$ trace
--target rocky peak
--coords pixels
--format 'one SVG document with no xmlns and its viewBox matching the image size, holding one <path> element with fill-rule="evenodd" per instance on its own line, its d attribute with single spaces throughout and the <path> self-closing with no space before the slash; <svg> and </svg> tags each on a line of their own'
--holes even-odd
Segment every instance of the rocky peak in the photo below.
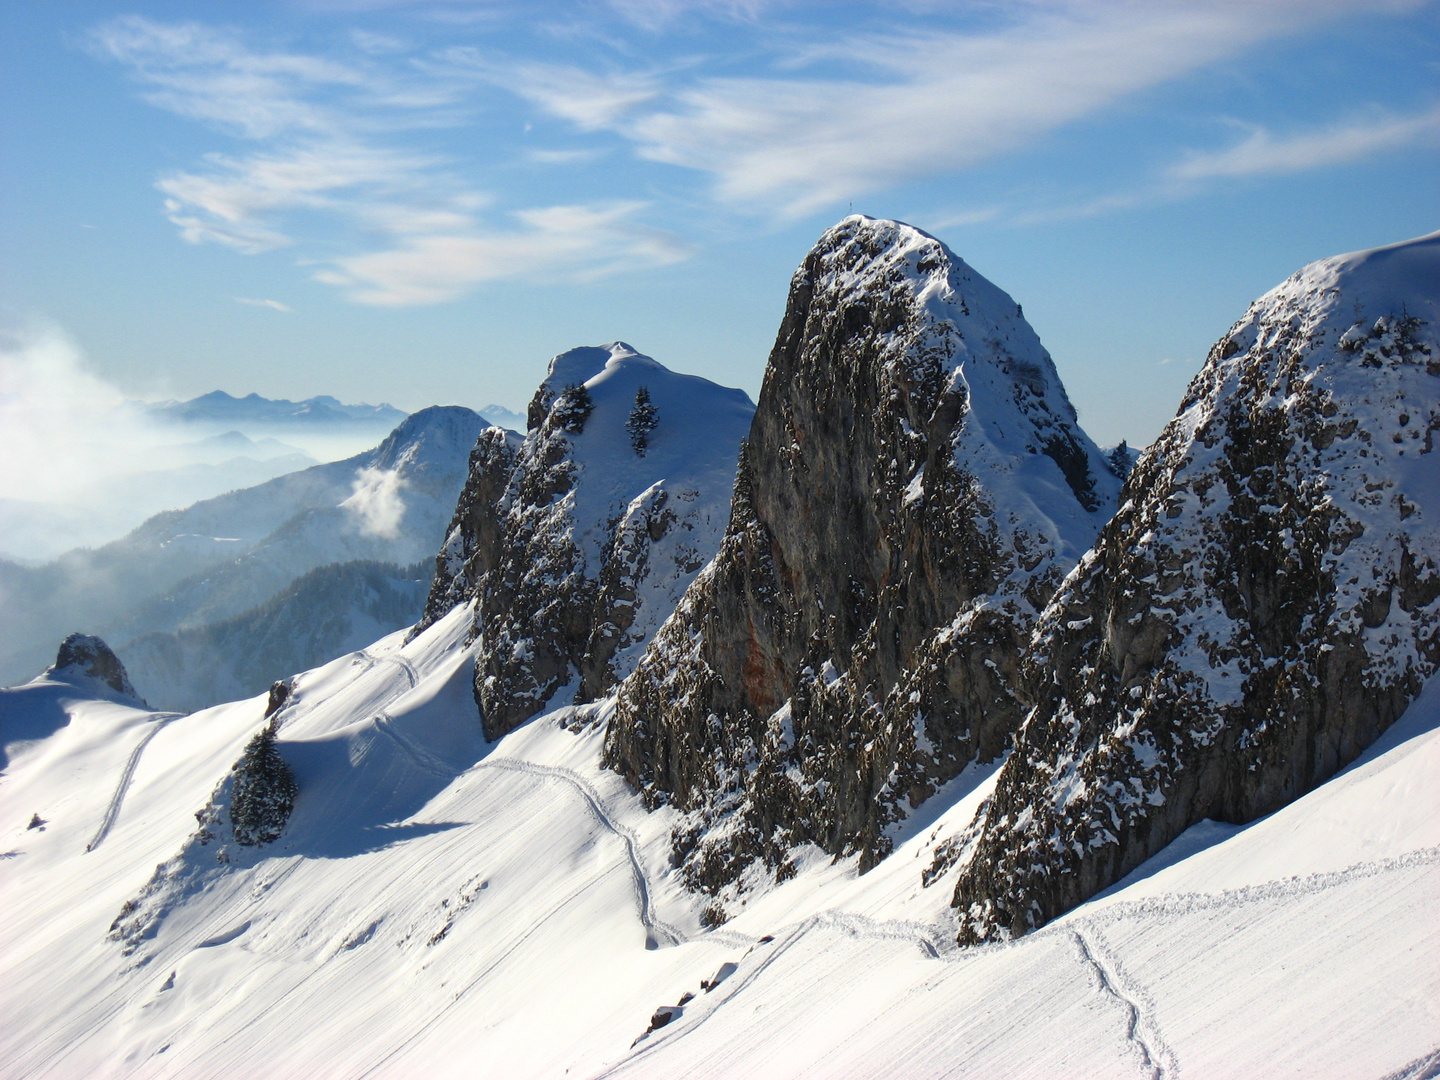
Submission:
<svg viewBox="0 0 1440 1080">
<path fill-rule="evenodd" d="M 44 674 L 48 677 L 74 682 L 80 681 L 101 686 L 117 694 L 139 701 L 139 696 L 134 688 L 120 659 L 100 637 L 73 632 L 61 642 L 55 662 Z"/>
<path fill-rule="evenodd" d="M 1005 938 L 1040 925 L 1123 876 L 1202 818 L 1244 823 L 1290 802 L 1349 763 L 1399 716 L 1440 662 L 1440 484 L 1433 437 L 1440 428 L 1440 233 L 1420 240 L 1311 264 L 1256 302 L 1211 351 L 1174 420 L 1137 462 L 1124 490 L 1122 507 L 1040 620 L 1028 680 L 1037 703 L 975 824 L 947 849 L 960 868 L 955 895 L 967 942 Z"/>
<path fill-rule="evenodd" d="M 812 841 L 833 852 L 860 851 L 865 862 L 888 851 L 887 829 L 975 758 L 998 755 L 1024 714 L 1015 696 L 1018 651 L 1041 607 L 1108 517 L 1119 482 L 1079 426 L 1051 361 L 1014 301 L 934 239 L 905 224 L 854 216 L 826 232 L 796 272 L 739 471 L 727 530 L 717 560 L 702 574 L 620 691 L 607 742 L 607 760 L 656 802 L 669 801 L 688 813 L 675 845 L 691 884 L 720 894 L 759 859 L 780 870 L 794 845 Z"/>
<path fill-rule="evenodd" d="M 470 475 L 437 563 L 437 572 L 420 630 L 462 601 L 475 603 L 476 690 L 487 737 L 498 738 L 543 708 L 593 700 L 631 670 L 645 644 L 716 549 L 725 520 L 740 445 L 754 410 L 745 393 L 673 371 L 619 341 L 608 346 L 573 349 L 554 358 L 530 408 L 530 429 L 524 438 L 494 427 L 482 434 L 471 456 Z M 643 386 L 655 413 L 644 455 L 636 450 L 626 426 Z"/>
</svg>

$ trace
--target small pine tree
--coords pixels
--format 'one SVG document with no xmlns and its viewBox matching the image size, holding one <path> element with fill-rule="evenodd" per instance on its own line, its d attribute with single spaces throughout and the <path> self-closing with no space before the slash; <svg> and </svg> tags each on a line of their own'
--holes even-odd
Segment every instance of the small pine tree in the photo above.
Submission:
<svg viewBox="0 0 1440 1080">
<path fill-rule="evenodd" d="M 637 389 L 635 402 L 626 424 L 626 429 L 630 436 L 632 445 L 638 455 L 643 457 L 648 448 L 650 434 L 657 425 L 657 409 L 651 402 L 647 387 L 642 386 Z"/>
<path fill-rule="evenodd" d="M 1127 480 L 1132 467 L 1132 462 L 1126 441 L 1122 440 L 1108 455 L 1108 463 L 1111 471 L 1122 480 Z"/>
<path fill-rule="evenodd" d="M 278 838 L 293 808 L 297 787 L 292 772 L 276 748 L 276 726 L 273 719 L 248 744 L 241 759 L 236 763 L 234 791 L 230 811 L 232 827 L 237 843 L 248 846 L 268 843 Z"/>
<path fill-rule="evenodd" d="M 552 413 L 558 426 L 567 433 L 576 434 L 580 433 L 593 408 L 593 402 L 587 388 L 582 384 L 569 384 L 564 388 L 552 407 Z"/>
</svg>

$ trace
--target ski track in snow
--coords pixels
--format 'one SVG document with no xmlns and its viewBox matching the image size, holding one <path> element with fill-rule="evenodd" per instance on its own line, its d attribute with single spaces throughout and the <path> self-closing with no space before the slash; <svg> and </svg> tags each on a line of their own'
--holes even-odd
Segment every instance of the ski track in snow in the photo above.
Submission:
<svg viewBox="0 0 1440 1080">
<path fill-rule="evenodd" d="M 1304 898 L 1362 879 L 1440 863 L 1440 846 L 1419 849 L 1397 856 L 1356 864 L 1341 870 L 1284 879 L 1212 893 L 1194 892 L 1169 893 L 1137 900 L 1115 903 L 1070 921 L 1058 920 L 1049 927 L 1013 941 L 980 948 L 1009 948 L 1034 936 L 1058 930 L 1072 930 L 1095 926 L 1124 917 L 1185 914 L 1212 909 L 1237 908 L 1256 903 Z"/>
<path fill-rule="evenodd" d="M 639 840 L 631 830 L 617 822 L 605 808 L 599 792 L 579 774 L 567 769 L 511 758 L 489 758 L 475 765 L 473 769 L 498 768 L 559 781 L 570 786 L 581 795 L 599 823 L 624 843 L 638 901 L 640 919 L 647 933 L 647 948 L 680 944 L 687 940 L 683 932 L 658 917 L 653 904 L 653 890 L 645 874 L 639 853 Z M 375 727 L 394 742 L 418 768 L 438 776 L 453 778 L 458 774 L 454 768 L 396 729 L 392 716 L 382 711 L 375 719 Z"/>
<path fill-rule="evenodd" d="M 146 748 L 156 735 L 168 724 L 186 714 L 178 713 L 158 714 L 155 721 L 130 754 L 96 833 L 84 849 L 87 853 L 97 848 L 106 837 L 117 818 L 139 762 Z"/>
<path fill-rule="evenodd" d="M 1130 985 L 1128 980 L 1122 978 L 1120 966 L 1114 957 L 1101 947 L 1102 940 L 1097 929 L 1092 929 L 1090 938 L 1077 928 L 1071 934 L 1084 963 L 1092 968 L 1100 991 L 1112 997 L 1126 1009 L 1128 1015 L 1126 1037 L 1139 1052 L 1144 1066 L 1151 1080 L 1163 1080 L 1177 1072 L 1175 1055 L 1162 1038 L 1153 1020 L 1154 1007 L 1144 992 Z"/>
<path fill-rule="evenodd" d="M 660 1047 L 687 1036 L 754 983 L 780 957 L 811 930 L 825 929 L 856 937 L 906 942 L 929 959 L 962 964 L 987 951 L 1022 947 L 1033 938 L 1064 935 L 1074 944 L 1080 961 L 1090 970 L 1100 989 L 1128 1012 L 1127 1037 L 1151 1080 L 1166 1080 L 1179 1074 L 1178 1059 L 1154 1021 L 1154 1010 L 1146 991 L 1127 978 L 1119 964 L 1103 946 L 1102 926 L 1128 917 L 1177 915 L 1301 899 L 1366 878 L 1440 863 L 1440 846 L 1332 871 L 1211 893 L 1173 893 L 1110 905 L 1077 919 L 1064 920 L 1013 941 L 963 951 L 952 946 L 945 932 L 916 922 L 878 920 L 836 908 L 818 912 L 787 928 L 761 963 L 725 988 L 724 996 L 688 1024 L 683 1018 L 635 1052 L 594 1075 L 596 1080 L 621 1073 Z M 618 836 L 625 845 L 642 921 L 647 933 L 647 947 L 655 947 L 661 934 L 674 946 L 687 940 L 679 930 L 655 917 L 652 890 L 639 859 L 639 839 L 608 812 L 598 791 L 582 776 L 571 770 L 514 758 L 488 758 L 472 768 L 498 768 L 562 782 L 580 794 L 601 826 Z M 455 776 L 454 770 L 395 729 L 388 713 L 377 716 L 375 725 L 396 743 L 417 766 L 436 775 Z M 1384 1080 L 1433 1080 L 1440 1077 L 1440 1055 L 1438 1051 Z M 575 898 L 570 894 L 452 1000 L 457 1002 L 530 936 Z M 731 931 L 715 930 L 704 936 L 713 943 L 753 949 L 759 941 Z M 371 1068 L 372 1072 L 392 1059 L 423 1033 L 422 1028 Z"/>
<path fill-rule="evenodd" d="M 1100 992 L 1112 998 L 1128 1015 L 1127 1036 L 1151 1080 L 1168 1080 L 1180 1072 L 1177 1057 L 1158 1029 L 1149 995 L 1127 975 L 1105 944 L 1102 928 L 1125 918 L 1168 917 L 1302 899 L 1367 878 L 1440 864 L 1440 846 L 1331 871 L 1215 892 L 1176 892 L 1112 904 L 1056 922 L 1022 938 L 961 951 L 944 928 L 910 921 L 880 920 L 840 909 L 824 909 L 780 930 L 772 943 L 720 928 L 704 934 L 704 941 L 751 951 L 768 945 L 768 955 L 751 969 L 715 988 L 710 1007 L 652 1034 L 641 1047 L 595 1074 L 597 1079 L 626 1072 L 661 1047 L 688 1036 L 754 984 L 781 957 L 813 930 L 911 944 L 928 959 L 960 964 L 992 951 L 1023 947 L 1033 938 L 1067 937 L 1079 962 L 1089 970 Z M 595 785 L 575 771 L 516 758 L 490 757 L 460 771 L 399 730 L 391 714 L 381 710 L 374 718 L 374 726 L 422 771 L 450 779 L 485 767 L 502 769 L 568 785 L 583 798 L 597 822 L 624 842 L 647 948 L 685 943 L 685 934 L 656 916 L 652 888 L 642 866 L 638 836 L 609 812 Z M 387 1052 L 361 1075 L 369 1076 L 416 1044 L 447 1012 L 594 883 L 583 883 L 563 898 L 481 970 L 429 1021 Z M 115 823 L 143 752 L 161 728 L 184 714 L 161 714 L 131 752 L 97 832 L 86 850 L 97 848 Z M 249 929 L 251 915 L 264 893 L 298 867 L 297 861 L 269 880 L 254 884 L 241 913 L 217 913 L 200 948 Z M 1440 1049 L 1386 1076 L 1383 1080 L 1440 1080 Z M 301 978 L 266 1009 L 221 1042 L 222 1046 L 262 1021 L 307 984 L 313 972 Z M 419 676 L 409 660 L 361 654 L 370 666 L 387 661 L 400 668 L 413 688 Z M 99 1011 L 115 1013 L 124 1001 L 107 998 Z"/>
<path fill-rule="evenodd" d="M 691 1023 L 685 1024 L 683 1012 L 678 1025 L 674 1022 L 662 1029 L 655 1039 L 646 1043 L 640 1050 L 610 1065 L 592 1076 L 591 1080 L 603 1080 L 627 1071 L 647 1055 L 699 1029 L 708 1019 L 733 1000 L 748 987 L 783 954 L 788 951 L 819 916 L 812 916 L 791 928 L 780 941 L 765 943 L 773 946 L 769 956 L 739 980 L 732 975 L 722 986 L 733 983 L 723 997 Z"/>
<path fill-rule="evenodd" d="M 355 655 L 366 663 L 367 667 L 372 667 L 378 664 L 387 663 L 398 666 L 406 676 L 410 688 L 414 688 L 419 683 L 420 675 L 411 661 L 399 654 L 380 656 L 373 654 L 366 648 L 358 651 Z"/>
<path fill-rule="evenodd" d="M 1060 935 L 1069 937 L 1084 964 L 1096 978 L 1100 990 L 1112 997 L 1129 1012 L 1128 1039 L 1135 1045 L 1152 1080 L 1172 1078 L 1180 1073 L 1178 1058 L 1153 1020 L 1154 1008 L 1147 992 L 1125 976 L 1117 961 L 1100 947 L 1102 926 L 1128 917 L 1182 915 L 1208 910 L 1236 909 L 1259 903 L 1302 899 L 1363 879 L 1440 863 L 1440 846 L 1332 871 L 1211 893 L 1174 893 L 1111 905 L 1068 922 L 1063 920 L 1011 941 L 963 949 L 938 943 L 922 923 L 874 919 L 832 908 L 812 915 L 778 933 L 770 955 L 750 972 L 727 981 L 726 993 L 714 1005 L 687 1024 L 683 1015 L 643 1047 L 592 1076 L 599 1080 L 626 1072 L 638 1061 L 658 1049 L 692 1033 L 749 987 L 783 954 L 813 929 L 832 929 L 856 937 L 909 942 L 931 959 L 950 964 L 966 963 L 991 952 L 1026 947 L 1030 942 Z M 1440 1053 L 1439 1049 L 1380 1080 L 1440 1080 Z"/>
<path fill-rule="evenodd" d="M 457 770 L 430 752 L 410 737 L 401 733 L 394 725 L 393 717 L 387 712 L 382 712 L 375 717 L 375 728 L 391 739 L 404 754 L 418 767 L 437 776 L 453 779 L 457 774 Z"/>
<path fill-rule="evenodd" d="M 583 797 L 601 825 L 619 837 L 625 845 L 640 909 L 640 917 L 647 933 L 646 948 L 653 948 L 663 944 L 656 940 L 657 933 L 669 939 L 668 945 L 682 944 L 687 938 L 677 928 L 657 918 L 654 910 L 652 892 L 645 875 L 639 855 L 639 842 L 633 832 L 613 819 L 605 809 L 599 793 L 580 775 L 570 770 L 511 758 L 490 758 L 478 764 L 475 768 L 500 768 L 558 780 L 571 786 Z"/>
</svg>

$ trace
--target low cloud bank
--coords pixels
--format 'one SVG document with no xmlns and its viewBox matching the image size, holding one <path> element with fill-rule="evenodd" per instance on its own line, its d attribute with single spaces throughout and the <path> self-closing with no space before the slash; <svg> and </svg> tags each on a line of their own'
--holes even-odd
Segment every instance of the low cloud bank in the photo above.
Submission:
<svg viewBox="0 0 1440 1080">
<path fill-rule="evenodd" d="M 235 488 L 247 487 L 317 462 L 350 455 L 375 443 L 374 432 L 343 439 L 253 439 L 238 431 L 217 432 L 157 421 L 142 402 L 128 400 L 119 388 L 92 371 L 75 344 L 57 327 L 0 328 L 0 558 L 29 563 L 42 562 L 78 547 L 94 547 L 120 537 L 156 512 L 185 506 Z"/>
</svg>

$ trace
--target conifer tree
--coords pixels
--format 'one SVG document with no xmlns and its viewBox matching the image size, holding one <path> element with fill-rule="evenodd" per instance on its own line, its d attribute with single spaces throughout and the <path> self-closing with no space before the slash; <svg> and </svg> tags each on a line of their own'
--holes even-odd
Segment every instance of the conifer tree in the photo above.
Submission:
<svg viewBox="0 0 1440 1080">
<path fill-rule="evenodd" d="M 572 384 L 566 386 L 556 400 L 552 410 L 558 425 L 567 433 L 576 434 L 580 433 L 593 408 L 593 402 L 587 388 L 582 384 Z"/>
<path fill-rule="evenodd" d="M 235 781 L 230 813 L 236 843 L 249 846 L 271 842 L 279 836 L 293 808 L 297 787 L 291 770 L 276 748 L 276 725 L 273 719 L 250 741 L 235 768 Z"/>
<path fill-rule="evenodd" d="M 626 429 L 630 436 L 632 445 L 638 455 L 643 457 L 648 447 L 650 434 L 657 425 L 657 409 L 651 402 L 647 387 L 642 386 L 637 389 L 635 402 L 626 424 Z"/>
<path fill-rule="evenodd" d="M 1112 472 L 1122 480 L 1127 479 L 1132 467 L 1132 462 L 1126 441 L 1122 440 L 1108 455 L 1108 463 Z"/>
</svg>

